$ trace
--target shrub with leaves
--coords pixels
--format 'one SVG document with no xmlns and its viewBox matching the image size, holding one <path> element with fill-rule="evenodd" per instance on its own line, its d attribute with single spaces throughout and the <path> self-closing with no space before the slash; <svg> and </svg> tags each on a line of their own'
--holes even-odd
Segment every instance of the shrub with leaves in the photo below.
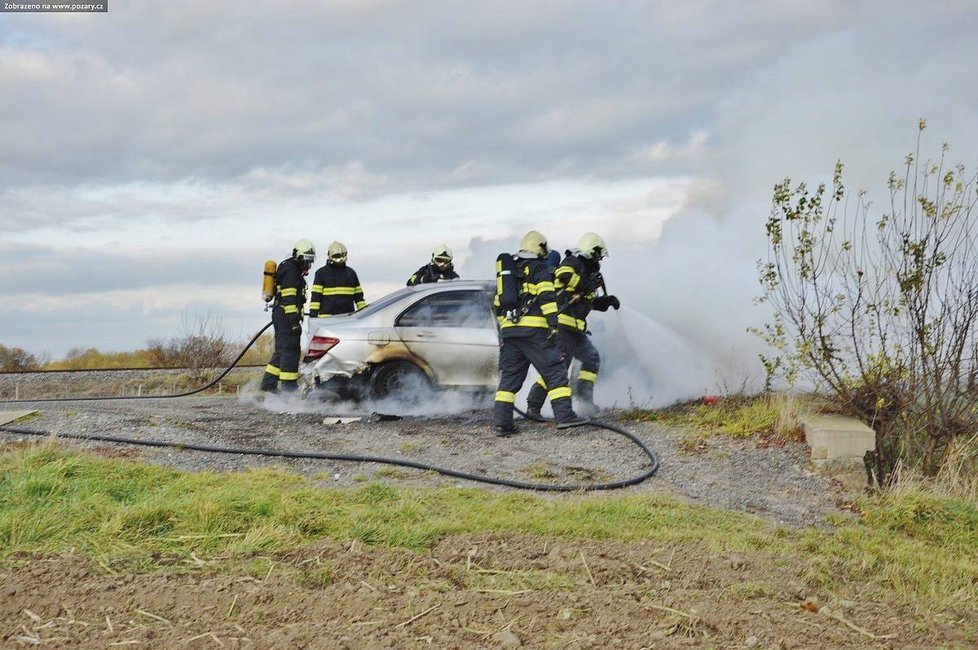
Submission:
<svg viewBox="0 0 978 650">
<path fill-rule="evenodd" d="M 977 196 L 975 172 L 944 160 L 949 148 L 945 143 L 937 162 L 921 160 L 920 145 L 926 122 L 920 120 L 915 151 L 906 157 L 903 172 L 889 175 L 889 204 L 878 210 L 861 191 L 853 195 L 843 185 L 843 164 L 837 163 L 831 187 L 810 188 L 787 179 L 774 187 L 772 212 L 766 223 L 769 257 L 758 264 L 763 294 L 758 300 L 773 307 L 773 319 L 757 331 L 777 352 L 761 357 L 770 377 L 780 375 L 791 381 L 803 376 L 835 397 L 842 407 L 876 429 L 876 449 L 870 465 L 879 480 L 884 482 L 898 460 L 910 461 L 931 475 L 938 470 L 949 444 L 958 436 L 978 428 L 978 337 L 978 232 L 975 222 Z"/>
</svg>

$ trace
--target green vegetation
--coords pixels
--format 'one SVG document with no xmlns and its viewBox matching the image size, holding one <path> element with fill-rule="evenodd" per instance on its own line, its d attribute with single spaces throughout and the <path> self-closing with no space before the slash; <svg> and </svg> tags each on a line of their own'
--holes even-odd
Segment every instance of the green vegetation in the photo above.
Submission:
<svg viewBox="0 0 978 650">
<path fill-rule="evenodd" d="M 452 488 L 410 489 L 372 483 L 353 489 L 315 489 L 313 481 L 272 469 L 236 474 L 193 474 L 62 451 L 50 444 L 0 452 L 0 557 L 9 562 L 25 553 L 58 554 L 74 551 L 92 554 L 103 566 L 134 571 L 176 570 L 194 555 L 269 553 L 292 548 L 320 538 L 356 539 L 368 544 L 424 549 L 447 535 L 507 531 L 575 538 L 670 541 L 700 540 L 720 550 L 759 550 L 771 555 L 772 561 L 803 566 L 807 582 L 831 588 L 858 579 L 866 590 L 885 589 L 947 600 L 948 604 L 974 602 L 978 595 L 978 510 L 973 503 L 937 498 L 922 491 L 907 490 L 863 501 L 861 522 L 843 521 L 835 531 L 792 531 L 769 526 L 748 515 L 688 505 L 658 494 L 583 495 L 551 500 L 529 494 Z M 312 588 L 330 584 L 330 572 L 310 567 L 303 580 Z M 253 567 L 256 574 L 269 570 L 265 565 Z"/>
<path fill-rule="evenodd" d="M 837 162 L 830 187 L 823 183 L 814 189 L 786 178 L 774 187 L 771 214 L 765 225 L 768 242 L 768 259 L 758 262 L 763 293 L 757 300 L 770 308 L 769 323 L 755 330 L 772 350 L 761 358 L 769 377 L 782 376 L 790 382 L 803 376 L 836 402 L 837 408 L 861 419 L 876 431 L 873 469 L 878 483 L 888 484 L 901 465 L 909 464 L 929 476 L 937 476 L 959 438 L 973 435 L 978 425 L 978 360 L 974 327 L 978 319 L 978 234 L 974 226 L 978 196 L 978 172 L 949 161 L 946 142 L 932 161 L 921 157 L 921 138 L 927 122 L 919 120 L 916 148 L 906 156 L 902 170 L 891 172 L 887 184 L 888 200 L 875 201 L 844 186 L 842 162 Z M 970 458 L 970 477 L 978 477 L 978 457 Z"/>
<path fill-rule="evenodd" d="M 70 349 L 63 360 L 54 360 L 43 365 L 45 370 L 101 369 L 106 368 L 150 368 L 154 367 L 147 350 L 140 350 L 125 352 L 102 352 L 94 348 L 83 349 L 79 348 Z"/>
<path fill-rule="evenodd" d="M 812 408 L 810 404 L 792 394 L 766 393 L 757 396 L 733 395 L 709 400 L 709 404 L 702 400 L 677 404 L 664 409 L 651 410 L 633 409 L 622 415 L 623 419 L 635 421 L 654 421 L 695 430 L 696 435 L 722 434 L 737 437 L 748 437 L 756 434 L 786 440 L 798 439 L 801 432 L 800 417 L 803 412 Z"/>
<path fill-rule="evenodd" d="M 488 493 L 474 488 L 403 489 L 375 483 L 354 490 L 316 489 L 312 481 L 280 471 L 265 470 L 226 475 L 204 473 L 194 474 L 64 452 L 46 445 L 0 454 L 0 554 L 28 551 L 59 553 L 74 548 L 101 555 L 141 553 L 186 556 L 191 552 L 243 552 L 266 551 L 323 537 L 360 539 L 366 543 L 421 548 L 449 533 L 503 530 L 600 538 L 642 539 L 652 530 L 663 539 L 700 538 L 705 529 L 750 544 L 763 542 L 753 519 L 706 508 L 692 508 L 661 496 L 544 500 L 525 493 Z"/>
<path fill-rule="evenodd" d="M 374 476 L 379 479 L 398 480 L 404 480 L 411 477 L 411 473 L 396 467 L 385 466 L 375 472 Z"/>
<path fill-rule="evenodd" d="M 558 477 L 545 463 L 540 462 L 526 465 L 522 471 L 533 480 L 540 481 L 552 481 Z"/>
<path fill-rule="evenodd" d="M 3 354 L 4 348 L 0 345 L 0 369 L 15 370 L 72 370 L 126 368 L 219 367 L 228 365 L 248 341 L 228 343 L 221 337 L 209 338 L 196 335 L 189 335 L 178 338 L 149 341 L 147 348 L 120 352 L 103 352 L 95 348 L 74 348 L 68 351 L 63 359 L 39 363 L 29 354 L 29 362 L 23 361 L 24 351 L 16 348 L 10 350 L 10 360 L 8 365 Z M 263 365 L 270 357 L 274 348 L 274 336 L 266 333 L 246 352 L 239 365 Z"/>
</svg>

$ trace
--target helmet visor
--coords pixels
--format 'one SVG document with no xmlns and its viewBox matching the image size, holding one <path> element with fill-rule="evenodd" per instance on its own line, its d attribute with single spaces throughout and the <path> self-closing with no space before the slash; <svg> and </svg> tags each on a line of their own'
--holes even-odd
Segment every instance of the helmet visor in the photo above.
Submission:
<svg viewBox="0 0 978 650">
<path fill-rule="evenodd" d="M 337 263 L 346 263 L 348 255 L 345 251 L 341 253 L 330 254 L 330 261 Z"/>
<path fill-rule="evenodd" d="M 449 266 L 452 262 L 453 257 L 443 256 L 434 256 L 433 261 L 437 266 L 441 267 L 445 267 Z"/>
</svg>

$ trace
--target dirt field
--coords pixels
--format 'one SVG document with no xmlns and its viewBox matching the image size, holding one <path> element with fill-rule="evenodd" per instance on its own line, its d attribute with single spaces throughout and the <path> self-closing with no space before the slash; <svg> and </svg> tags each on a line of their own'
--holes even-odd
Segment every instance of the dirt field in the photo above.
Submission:
<svg viewBox="0 0 978 650">
<path fill-rule="evenodd" d="M 426 554 L 328 542 L 293 555 L 257 558 L 245 567 L 215 558 L 199 558 L 200 567 L 178 567 L 180 574 L 117 575 L 82 557 L 23 560 L 19 568 L 5 570 L 0 591 L 0 621 L 4 646 L 83 647 L 123 647 L 399 648 L 558 647 L 582 648 L 699 647 L 968 647 L 972 641 L 953 619 L 923 620 L 894 602 L 861 602 L 857 585 L 846 593 L 807 594 L 796 570 L 761 554 L 716 555 L 697 543 L 662 545 L 589 541 L 577 543 L 524 536 L 447 538 Z"/>
</svg>

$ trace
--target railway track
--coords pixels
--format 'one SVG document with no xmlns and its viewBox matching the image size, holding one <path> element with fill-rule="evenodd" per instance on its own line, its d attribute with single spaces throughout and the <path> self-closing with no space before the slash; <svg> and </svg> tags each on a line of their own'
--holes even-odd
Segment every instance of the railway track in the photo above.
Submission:
<svg viewBox="0 0 978 650">
<path fill-rule="evenodd" d="M 137 367 L 109 368 L 52 369 L 24 370 L 0 370 L 0 375 L 27 375 L 61 373 L 94 373 L 105 372 L 160 371 L 171 372 L 204 371 L 223 370 L 227 366 L 210 366 L 206 367 L 171 367 L 159 368 Z M 237 364 L 235 369 L 254 369 L 263 368 L 266 364 Z"/>
<path fill-rule="evenodd" d="M 206 368 L 128 368 L 55 370 L 4 372 L 0 373 L 0 408 L 5 401 L 36 398 L 72 398 L 77 397 L 147 395 L 167 395 L 192 390 L 203 385 L 228 369 L 225 367 L 210 367 Z M 245 383 L 260 375 L 264 366 L 235 366 L 213 392 L 219 394 L 229 391 L 236 391 Z"/>
</svg>

